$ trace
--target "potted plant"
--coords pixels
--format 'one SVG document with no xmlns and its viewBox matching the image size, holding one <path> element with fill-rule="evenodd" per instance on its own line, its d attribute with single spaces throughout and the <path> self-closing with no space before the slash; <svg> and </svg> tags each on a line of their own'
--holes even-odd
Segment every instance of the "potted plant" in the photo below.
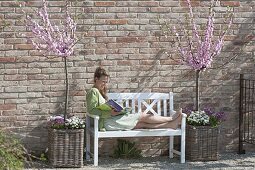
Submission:
<svg viewBox="0 0 255 170">
<path fill-rule="evenodd" d="M 68 80 L 68 57 L 73 55 L 74 48 L 75 44 L 81 39 L 76 38 L 75 34 L 76 30 L 76 24 L 70 15 L 68 11 L 68 1 L 66 1 L 65 12 L 65 20 L 60 21 L 58 25 L 53 22 L 49 17 L 47 3 L 45 0 L 42 0 L 43 6 L 38 9 L 38 11 L 34 11 L 36 15 L 39 19 L 34 19 L 28 14 L 26 20 L 26 25 L 30 32 L 31 31 L 32 35 L 28 40 L 33 44 L 34 48 L 42 52 L 44 57 L 51 58 L 48 56 L 53 56 L 53 58 L 60 57 L 64 63 L 65 79 L 65 103 L 64 112 L 63 116 L 52 116 L 49 120 L 48 125 L 48 135 L 49 159 L 50 163 L 54 166 L 61 167 L 79 167 L 83 165 L 83 157 L 84 125 L 85 127 L 84 121 L 77 117 L 71 116 L 68 112 L 69 83 Z"/>
<path fill-rule="evenodd" d="M 169 36 L 174 38 L 173 44 L 175 45 L 176 51 L 179 57 L 178 59 L 174 58 L 170 55 L 169 55 L 173 60 L 177 60 L 177 62 L 188 66 L 195 71 L 195 85 L 196 89 L 195 104 L 195 109 L 190 112 L 190 113 L 183 111 L 188 114 L 187 120 L 186 145 L 187 146 L 186 151 L 187 158 L 191 160 L 218 160 L 218 143 L 219 125 L 222 120 L 219 116 L 223 112 L 213 112 L 211 109 L 200 109 L 200 97 L 199 82 L 201 73 L 207 69 L 211 68 L 212 62 L 220 53 L 222 51 L 224 44 L 224 38 L 232 24 L 233 18 L 233 14 L 229 7 L 224 16 L 224 23 L 219 30 L 215 29 L 214 21 L 215 13 L 214 8 L 216 4 L 216 0 L 211 0 L 211 5 L 208 10 L 209 12 L 207 22 L 203 24 L 197 24 L 198 18 L 195 17 L 190 0 L 186 0 L 189 11 L 185 19 L 179 21 L 179 25 L 178 26 L 168 22 L 161 24 L 161 29 L 165 37 Z M 224 66 L 236 56 L 221 65 Z M 167 50 L 165 53 L 168 54 Z"/>
<path fill-rule="evenodd" d="M 64 116 L 51 116 L 48 121 L 48 125 L 49 129 L 48 134 L 48 157 L 50 164 L 54 166 L 55 167 L 82 167 L 83 165 L 83 156 L 84 138 L 84 134 L 85 122 L 84 120 L 79 118 L 80 117 L 73 116 L 64 120 Z"/>
<path fill-rule="evenodd" d="M 225 121 L 226 116 L 225 112 L 217 112 L 209 108 L 205 108 L 204 110 L 198 111 L 186 110 L 187 115 L 186 142 L 186 158 L 192 161 L 199 161 L 218 160 L 219 154 L 218 150 L 219 144 L 219 129 L 221 122 Z"/>
<path fill-rule="evenodd" d="M 26 20 L 26 25 L 29 30 L 33 36 L 28 39 L 30 43 L 32 43 L 33 47 L 39 51 L 42 52 L 44 57 L 51 58 L 48 56 L 52 56 L 53 58 L 60 57 L 64 63 L 65 79 L 65 99 L 64 116 L 64 120 L 66 120 L 68 115 L 68 102 L 69 90 L 68 67 L 68 57 L 73 56 L 74 47 L 78 40 L 75 35 L 76 29 L 76 24 L 70 15 L 67 8 L 67 4 L 66 2 L 65 20 L 60 22 L 59 26 L 55 24 L 50 20 L 48 12 L 47 3 L 45 0 L 42 0 L 44 6 L 40 8 L 35 13 L 40 20 L 34 20 L 29 14 Z"/>
</svg>

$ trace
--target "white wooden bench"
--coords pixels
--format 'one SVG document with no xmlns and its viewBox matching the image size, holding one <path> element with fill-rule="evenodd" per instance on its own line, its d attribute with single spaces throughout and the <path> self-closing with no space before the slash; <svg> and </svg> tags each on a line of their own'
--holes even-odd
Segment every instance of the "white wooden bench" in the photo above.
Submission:
<svg viewBox="0 0 255 170">
<path fill-rule="evenodd" d="M 98 127 L 99 117 L 88 113 L 86 115 L 86 159 L 90 160 L 91 156 L 93 156 L 94 162 L 94 166 L 98 166 L 98 143 L 100 138 L 130 137 L 138 137 L 161 136 L 169 136 L 169 157 L 173 159 L 173 153 L 174 153 L 180 156 L 180 162 L 185 164 L 185 138 L 186 118 L 186 114 L 182 113 L 181 127 L 175 130 L 173 129 L 143 129 L 139 130 L 139 129 L 124 131 L 99 131 Z M 140 112 L 150 112 L 154 114 L 159 114 L 163 116 L 170 116 L 176 112 L 173 109 L 173 93 L 172 92 L 168 93 L 109 93 L 108 95 L 109 99 L 115 99 L 118 103 L 122 103 L 124 107 L 132 107 L 132 113 L 136 114 Z M 175 150 L 173 146 L 174 146 L 174 136 L 181 136 L 180 151 Z M 90 143 L 91 137 L 93 137 L 94 147 L 94 151 L 95 152 L 91 153 L 90 148 L 91 147 Z"/>
</svg>

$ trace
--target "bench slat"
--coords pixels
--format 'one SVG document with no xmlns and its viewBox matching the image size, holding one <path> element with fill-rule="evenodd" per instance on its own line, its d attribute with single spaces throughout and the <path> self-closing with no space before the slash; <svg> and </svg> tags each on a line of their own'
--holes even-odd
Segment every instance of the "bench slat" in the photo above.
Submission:
<svg viewBox="0 0 255 170">
<path fill-rule="evenodd" d="M 103 132 L 98 132 L 98 136 L 101 138 L 118 137 L 143 137 L 148 136 L 146 137 L 153 136 L 169 136 L 170 134 L 173 135 L 181 135 L 181 133 L 180 129 L 175 129 L 177 130 L 171 129 L 143 129 L 139 130 L 135 129 L 137 130 L 127 131 L 107 131 L 107 133 Z"/>
<path fill-rule="evenodd" d="M 144 99 L 159 99 L 157 98 L 165 99 L 169 99 L 169 94 L 167 93 L 108 93 L 108 97 L 111 99 L 139 99 L 137 98 Z M 172 94 L 172 92 L 169 93 Z"/>
<path fill-rule="evenodd" d="M 163 101 L 163 105 L 164 115 L 162 116 L 167 116 L 167 100 L 165 98 Z"/>
</svg>

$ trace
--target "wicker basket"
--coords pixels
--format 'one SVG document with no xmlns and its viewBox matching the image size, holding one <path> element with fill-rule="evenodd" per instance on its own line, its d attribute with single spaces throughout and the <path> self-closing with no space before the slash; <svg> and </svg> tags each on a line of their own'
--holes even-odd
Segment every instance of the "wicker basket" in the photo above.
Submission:
<svg viewBox="0 0 255 170">
<path fill-rule="evenodd" d="M 186 157 L 188 160 L 195 161 L 203 161 L 218 160 L 219 156 L 218 149 L 219 143 L 218 139 L 219 133 L 219 127 L 201 126 L 193 126 L 187 125 L 186 134 Z"/>
<path fill-rule="evenodd" d="M 49 150 L 48 155 L 50 164 L 55 167 L 82 167 L 83 165 L 83 156 L 84 136 L 84 130 L 82 129 L 53 129 L 49 128 L 48 144 Z"/>
</svg>

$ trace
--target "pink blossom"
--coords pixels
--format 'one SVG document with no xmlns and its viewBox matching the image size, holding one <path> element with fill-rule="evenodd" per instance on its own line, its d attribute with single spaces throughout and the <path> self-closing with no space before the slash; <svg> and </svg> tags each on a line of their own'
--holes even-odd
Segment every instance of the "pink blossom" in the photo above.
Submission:
<svg viewBox="0 0 255 170">
<path fill-rule="evenodd" d="M 68 12 L 66 12 L 66 16 L 65 25 L 63 25 L 64 29 L 61 29 L 64 31 L 59 31 L 61 30 L 57 25 L 53 25 L 50 20 L 49 17 L 47 10 L 47 4 L 45 0 L 41 0 L 43 1 L 43 7 L 39 9 L 38 10 L 37 14 L 41 20 L 43 22 L 39 22 L 33 21 L 31 17 L 27 17 L 27 26 L 32 32 L 35 38 L 34 37 L 31 41 L 33 46 L 38 50 L 42 50 L 46 52 L 47 54 L 52 55 L 50 54 L 56 55 L 62 57 L 66 57 L 72 55 L 73 51 L 73 46 L 74 46 L 76 42 L 76 38 L 74 37 L 74 33 L 76 29 L 76 24 L 72 18 L 70 16 Z M 43 23 L 41 24 L 38 23 Z"/>
<path fill-rule="evenodd" d="M 180 34 L 176 29 L 176 27 L 173 27 L 173 31 L 176 37 L 178 46 L 177 48 L 183 64 L 185 64 L 191 67 L 196 70 L 203 70 L 211 66 L 211 62 L 213 61 L 213 58 L 217 56 L 221 51 L 224 44 L 224 37 L 227 31 L 230 27 L 232 23 L 232 18 L 230 18 L 227 29 L 222 31 L 219 37 L 214 36 L 214 14 L 213 10 L 214 0 L 211 1 L 211 5 L 209 14 L 205 30 L 203 36 L 200 36 L 197 30 L 197 26 L 194 20 L 194 17 L 190 0 L 186 0 L 188 4 L 189 10 L 189 21 L 192 27 L 192 36 L 188 35 L 188 30 L 184 28 L 183 23 L 180 25 L 181 29 L 181 33 L 184 33 L 185 38 L 188 40 L 186 46 L 182 45 L 181 40 Z"/>
</svg>

